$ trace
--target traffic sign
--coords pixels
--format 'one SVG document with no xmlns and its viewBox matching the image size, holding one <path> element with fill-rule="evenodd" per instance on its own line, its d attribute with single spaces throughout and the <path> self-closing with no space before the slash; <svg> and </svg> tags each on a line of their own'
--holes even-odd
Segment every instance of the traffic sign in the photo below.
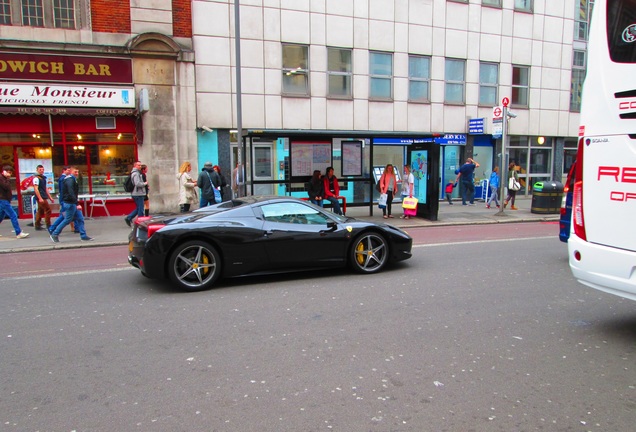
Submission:
<svg viewBox="0 0 636 432">
<path fill-rule="evenodd" d="M 493 119 L 503 118 L 503 111 L 501 106 L 495 106 L 497 107 L 493 107 Z"/>
<path fill-rule="evenodd" d="M 508 97 L 504 97 L 502 100 L 502 104 L 505 108 L 506 107 L 509 105 L 509 101 L 510 102 Z"/>
</svg>

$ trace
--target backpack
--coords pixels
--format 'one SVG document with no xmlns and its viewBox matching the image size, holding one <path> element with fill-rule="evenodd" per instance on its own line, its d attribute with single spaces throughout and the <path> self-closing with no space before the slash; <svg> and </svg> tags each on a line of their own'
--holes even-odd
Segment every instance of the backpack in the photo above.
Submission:
<svg viewBox="0 0 636 432">
<path fill-rule="evenodd" d="M 125 192 L 133 192 L 135 186 L 132 180 L 131 175 L 127 175 L 124 181 L 124 188 Z"/>
</svg>

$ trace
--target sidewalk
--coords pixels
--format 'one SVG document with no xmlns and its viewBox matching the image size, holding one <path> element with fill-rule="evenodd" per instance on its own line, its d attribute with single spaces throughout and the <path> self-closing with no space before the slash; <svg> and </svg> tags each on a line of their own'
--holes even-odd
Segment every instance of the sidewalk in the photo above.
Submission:
<svg viewBox="0 0 636 432">
<path fill-rule="evenodd" d="M 420 218 L 405 220 L 398 218 L 403 212 L 399 203 L 393 206 L 394 219 L 382 219 L 382 211 L 374 206 L 373 216 L 369 216 L 369 207 L 349 207 L 346 215 L 363 220 L 371 220 L 379 223 L 384 222 L 403 228 L 457 225 L 471 225 L 501 223 L 558 221 L 560 215 L 556 214 L 545 215 L 530 213 L 531 197 L 519 197 L 516 202 L 517 210 L 505 209 L 503 216 L 497 216 L 498 209 L 486 209 L 484 201 L 475 201 L 475 206 L 462 206 L 460 201 L 454 201 L 454 205 L 450 205 L 446 202 L 440 202 L 439 206 L 438 221 L 434 222 Z M 125 224 L 123 216 L 115 216 L 86 219 L 86 230 L 89 236 L 93 237 L 95 241 L 85 242 L 80 240 L 79 234 L 73 234 L 69 226 L 61 233 L 59 243 L 54 244 L 46 231 L 35 231 L 32 226 L 26 225 L 31 221 L 25 220 L 19 220 L 23 231 L 31 234 L 28 238 L 19 240 L 15 237 L 9 220 L 4 220 L 0 225 L 0 253 L 20 252 L 43 250 L 95 247 L 127 244 L 130 228 Z M 558 236 L 558 227 L 555 227 L 555 236 Z"/>
</svg>

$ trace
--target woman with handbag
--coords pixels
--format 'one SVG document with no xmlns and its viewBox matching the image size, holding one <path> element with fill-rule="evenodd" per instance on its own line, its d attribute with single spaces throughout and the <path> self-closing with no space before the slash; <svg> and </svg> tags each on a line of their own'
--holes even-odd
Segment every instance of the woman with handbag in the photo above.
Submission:
<svg viewBox="0 0 636 432">
<path fill-rule="evenodd" d="M 382 175 L 380 179 L 380 186 L 382 194 L 387 194 L 386 207 L 382 209 L 383 213 L 383 218 L 393 218 L 392 213 L 392 204 L 394 192 L 397 190 L 397 181 L 396 176 L 393 170 L 393 164 L 387 164 Z"/>
<path fill-rule="evenodd" d="M 189 174 L 192 169 L 190 162 L 183 162 L 180 167 L 177 177 L 179 184 L 179 200 L 180 212 L 183 213 L 189 212 L 192 205 L 198 203 L 198 198 L 196 190 L 196 182 Z"/>
<path fill-rule="evenodd" d="M 507 197 L 504 202 L 504 208 L 507 206 L 508 202 L 511 202 L 511 210 L 518 210 L 518 208 L 514 206 L 516 196 L 516 192 L 521 188 L 518 178 L 517 172 L 515 168 L 515 163 L 513 162 L 509 163 L 508 177 L 508 193 Z"/>
</svg>

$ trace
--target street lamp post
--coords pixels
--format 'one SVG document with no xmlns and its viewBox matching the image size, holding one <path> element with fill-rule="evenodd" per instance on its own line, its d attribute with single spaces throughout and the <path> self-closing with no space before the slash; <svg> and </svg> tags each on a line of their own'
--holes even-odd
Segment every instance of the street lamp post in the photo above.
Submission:
<svg viewBox="0 0 636 432">
<path fill-rule="evenodd" d="M 508 98 L 504 98 L 502 114 L 503 118 L 502 131 L 502 140 L 500 164 L 500 173 L 499 196 L 501 203 L 499 211 L 494 215 L 501 216 L 505 216 L 504 205 L 504 193 L 506 189 L 506 179 L 508 171 L 507 168 L 508 160 L 508 156 L 506 143 L 508 135 L 508 121 L 511 116 L 508 110 Z"/>
<path fill-rule="evenodd" d="M 237 131 L 237 150 L 238 168 L 243 171 L 242 178 L 246 180 L 245 165 L 243 162 L 244 158 L 244 146 L 242 134 L 242 96 L 241 73 L 241 51 L 240 20 L 240 7 L 239 0 L 234 0 L 235 30 L 235 46 L 236 68 L 236 87 Z M 237 185 L 239 188 L 246 187 L 246 183 L 244 180 L 243 186 Z M 241 192 L 245 195 L 246 191 L 238 191 Z"/>
</svg>

